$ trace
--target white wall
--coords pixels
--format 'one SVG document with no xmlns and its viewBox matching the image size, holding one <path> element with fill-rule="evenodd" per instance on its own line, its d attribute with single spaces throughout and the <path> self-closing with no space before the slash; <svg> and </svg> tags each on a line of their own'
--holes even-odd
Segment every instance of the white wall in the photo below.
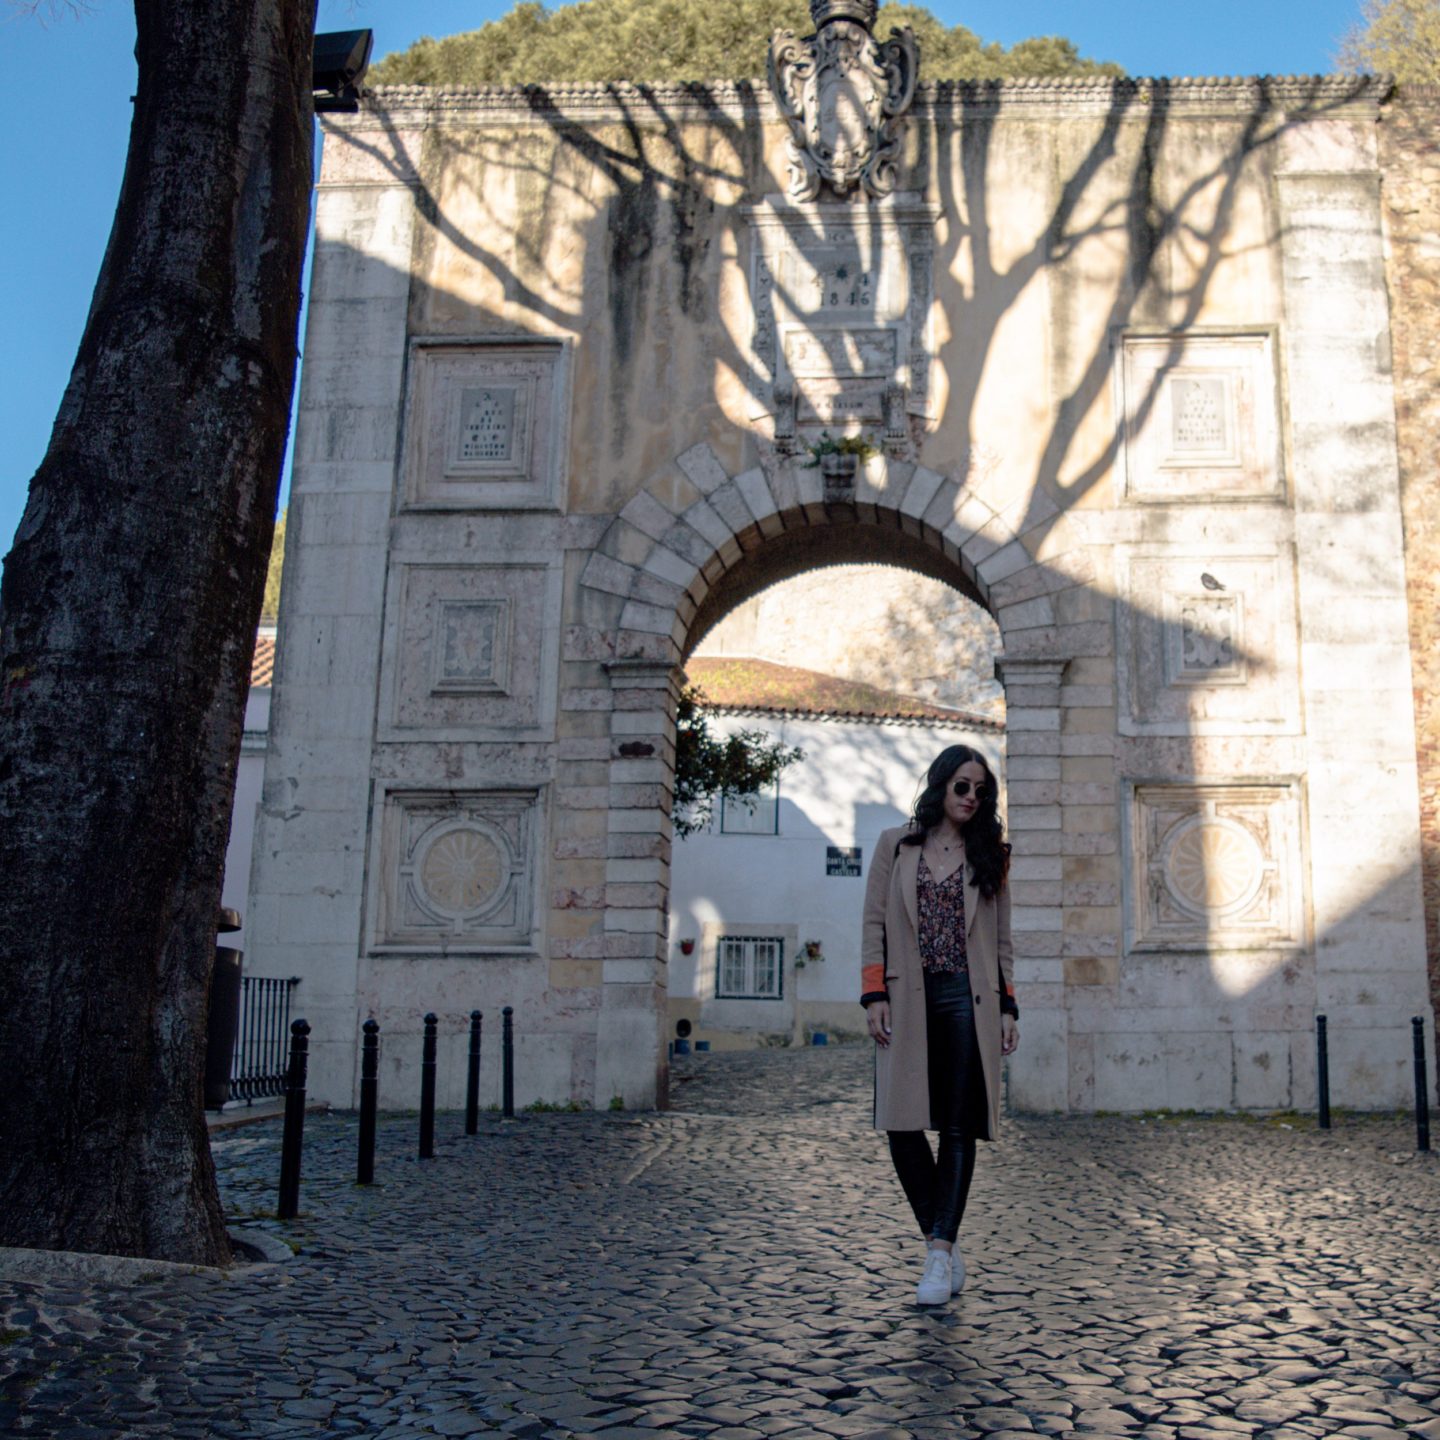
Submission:
<svg viewBox="0 0 1440 1440">
<path fill-rule="evenodd" d="M 221 937 L 221 943 L 232 948 L 245 950 L 245 922 L 257 810 L 261 799 L 271 696 L 269 687 L 252 687 L 247 696 L 241 756 L 239 760 L 221 903 L 223 907 L 239 911 L 243 928 L 234 934 Z"/>
<path fill-rule="evenodd" d="M 993 667 L 1002 650 L 998 624 L 981 606 L 938 579 L 888 565 L 828 566 L 771 586 L 735 608 L 705 635 L 694 654 L 704 657 L 756 657 L 848 679 L 1004 720 L 1004 694 Z M 830 623 L 835 614 L 847 617 L 844 626 Z"/>
<path fill-rule="evenodd" d="M 710 1030 L 783 1033 L 840 1018 L 860 1029 L 860 924 L 865 882 L 880 831 L 904 821 L 922 785 L 924 773 L 937 753 L 955 743 L 971 744 L 992 758 L 992 765 L 1003 777 L 1003 735 L 945 728 L 942 723 L 906 724 L 726 716 L 712 721 L 712 729 L 725 735 L 741 728 L 762 730 L 805 751 L 805 759 L 782 773 L 778 836 L 719 834 L 718 812 L 710 830 L 675 842 L 672 854 L 669 929 L 669 992 L 672 1009 L 685 1000 L 701 1001 L 700 1034 Z M 794 943 L 787 946 L 785 1002 L 715 1002 L 712 949 L 704 945 L 705 926 L 719 922 L 734 934 L 792 926 L 795 942 L 821 940 L 825 960 L 793 973 Z M 826 876 L 828 846 L 862 848 L 862 876 L 852 879 Z M 691 955 L 683 954 L 681 940 L 697 940 Z M 792 1004 L 797 993 L 802 1007 L 798 1022 Z M 851 1008 L 830 1012 L 812 1007 L 832 1005 Z"/>
</svg>

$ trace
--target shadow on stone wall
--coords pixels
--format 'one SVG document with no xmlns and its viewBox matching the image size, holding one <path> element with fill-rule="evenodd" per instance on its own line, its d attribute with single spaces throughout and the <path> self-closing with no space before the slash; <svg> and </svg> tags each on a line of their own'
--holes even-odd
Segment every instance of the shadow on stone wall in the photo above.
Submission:
<svg viewBox="0 0 1440 1440">
<path fill-rule="evenodd" d="M 767 585 L 826 563 L 885 560 L 943 579 L 996 615 L 1010 661 L 1035 665 L 1114 661 L 1120 602 L 1088 566 L 1084 541 L 1063 535 L 1067 518 L 1114 471 L 1123 438 L 1118 424 L 1098 445 L 1086 423 L 1111 382 L 1115 332 L 1132 325 L 1162 326 L 1172 339 L 1130 412 L 1136 425 L 1149 417 L 1232 247 L 1235 206 L 1250 166 L 1287 133 L 1369 94 L 1372 82 L 1315 81 L 1312 98 L 1296 103 L 1292 81 L 1281 111 L 1263 79 L 1215 161 L 1168 195 L 1161 156 L 1172 127 L 1169 81 L 1111 83 L 1097 132 L 1085 142 L 1031 248 L 1007 265 L 996 261 L 988 159 L 1003 92 L 993 85 L 958 85 L 947 90 L 909 168 L 910 187 L 932 189 L 950 223 L 934 272 L 973 275 L 972 290 L 946 317 L 949 330 L 935 357 L 950 386 L 945 422 L 951 456 L 935 465 L 959 498 L 947 516 L 925 507 L 908 518 L 900 495 L 836 505 L 782 502 L 784 461 L 760 427 L 742 442 L 775 498 L 770 523 L 726 524 L 723 544 L 697 530 L 653 536 L 696 575 L 675 601 L 676 633 L 655 633 L 644 655 L 678 661 L 714 619 Z M 388 141 L 343 128 L 325 142 L 355 148 L 412 189 L 429 231 L 490 276 L 507 303 L 529 315 L 535 333 L 579 335 L 604 345 L 612 399 L 624 401 L 664 314 L 672 331 L 703 326 L 708 361 L 752 395 L 770 384 L 744 342 L 718 321 L 717 289 L 724 253 L 745 255 L 750 241 L 739 203 L 780 188 L 765 166 L 760 103 L 752 87 L 740 86 L 737 105 L 690 86 L 685 115 L 668 113 L 660 91 L 614 86 L 605 97 L 619 121 L 574 120 L 540 88 L 516 96 L 555 141 L 533 149 L 433 130 L 424 166 L 408 153 L 401 125 L 390 120 Z M 1066 830 L 1054 854 L 1093 863 L 1082 880 L 1038 885 L 1026 909 L 1053 912 L 1055 931 L 1035 928 L 1028 960 L 1054 962 L 1049 988 L 1115 993 L 1126 983 L 1120 917 L 1124 884 L 1113 730 L 1067 751 L 1059 732 L 1082 711 L 1104 711 L 1106 701 L 1065 706 L 1058 670 L 1053 703 L 1032 699 L 1009 710 L 1055 711 L 1055 744 L 1040 725 L 1010 758 L 1094 760 L 1093 778 L 1066 780 L 1060 764 L 1033 765 L 1011 785 L 1018 853 L 1053 853 L 1042 811 L 1092 812 L 1093 828 Z M 1039 277 L 1058 277 L 1081 246 L 1103 239 L 1123 255 L 1108 314 L 1090 353 L 1067 357 L 1037 471 L 1019 493 L 982 471 L 976 414 L 982 378 L 1001 324 Z M 509 257 L 484 249 L 451 214 L 432 176 L 443 172 L 473 186 L 472 203 L 483 206 L 486 181 L 522 187 L 534 195 Z M 609 192 L 582 236 L 582 284 L 565 293 L 545 276 L 547 236 L 562 190 L 598 176 Z M 1205 773 L 1214 756 L 1182 729 L 1169 738 L 1165 779 L 1180 782 Z M 1314 945 L 1303 930 L 1293 944 L 1296 1013 L 1314 1005 Z M 597 456 L 622 453 L 627 417 L 618 404 L 585 439 Z M 612 655 L 623 654 L 621 609 L 642 599 L 640 568 L 629 597 L 613 587 Z M 1273 661 L 1234 640 L 1231 657 L 1262 674 Z M 426 313 L 426 279 L 412 277 L 411 314 Z M 1173 616 L 1139 612 L 1177 645 Z M 989 563 L 1012 543 L 1025 553 L 1012 569 Z M 1183 278 L 1162 262 L 1180 244 L 1189 263 Z M 969 525 L 963 505 L 979 498 L 987 526 Z M 1100 182 L 1118 168 L 1127 176 L 1118 198 Z M 1278 248 L 1284 237 L 1277 224 L 1255 244 Z M 609 330 L 595 330 L 601 284 Z M 1094 915 L 1089 928 L 1068 923 L 1081 911 Z"/>
</svg>

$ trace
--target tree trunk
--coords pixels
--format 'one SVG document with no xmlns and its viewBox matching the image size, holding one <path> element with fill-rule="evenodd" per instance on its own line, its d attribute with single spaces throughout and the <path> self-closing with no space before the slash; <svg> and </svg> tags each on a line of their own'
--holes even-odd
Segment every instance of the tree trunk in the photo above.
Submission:
<svg viewBox="0 0 1440 1440">
<path fill-rule="evenodd" d="M 0 1243 L 220 1263 L 229 1255 L 200 1100 L 207 994 L 246 693 L 294 382 L 298 308 L 311 179 L 314 0 L 137 0 L 139 84 L 121 199 L 76 364 L 0 585 L 0 1066 Z"/>
</svg>

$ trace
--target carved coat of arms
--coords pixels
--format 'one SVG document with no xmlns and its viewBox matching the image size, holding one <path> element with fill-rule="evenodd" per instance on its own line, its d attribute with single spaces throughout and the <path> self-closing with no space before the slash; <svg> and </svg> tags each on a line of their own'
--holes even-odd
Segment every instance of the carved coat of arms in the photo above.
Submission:
<svg viewBox="0 0 1440 1440">
<path fill-rule="evenodd" d="M 918 77 L 919 47 L 909 27 L 892 31 L 890 40 L 878 43 L 871 32 L 877 11 L 877 0 L 810 0 L 816 34 L 798 40 L 793 31 L 777 31 L 772 38 L 768 60 L 768 78 L 775 100 L 791 129 L 789 197 L 796 201 L 813 201 L 825 181 L 842 197 L 856 190 L 877 199 L 893 190 L 905 115 L 913 97 Z"/>
</svg>

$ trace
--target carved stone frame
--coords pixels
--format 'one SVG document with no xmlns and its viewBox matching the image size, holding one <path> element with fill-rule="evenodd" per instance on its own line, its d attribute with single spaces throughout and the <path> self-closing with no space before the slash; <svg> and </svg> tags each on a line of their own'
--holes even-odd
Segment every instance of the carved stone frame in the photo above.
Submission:
<svg viewBox="0 0 1440 1440">
<path fill-rule="evenodd" d="M 911 446 L 904 417 L 932 418 L 931 385 L 934 231 L 941 209 L 914 194 L 899 194 L 867 207 L 816 202 L 797 204 L 775 195 L 743 211 L 752 231 L 751 281 L 755 320 L 752 342 L 752 419 L 773 416 L 777 451 L 793 454 L 825 428 L 845 430 L 847 421 L 800 419 L 804 384 L 792 373 L 786 352 L 786 337 L 808 335 L 842 344 L 858 344 L 857 336 L 892 333 L 894 363 L 863 376 L 859 383 L 874 394 L 874 417 L 859 423 L 882 437 L 891 456 L 908 459 Z M 823 280 L 825 264 L 837 262 L 869 263 L 863 274 L 874 281 L 834 295 L 837 304 L 828 304 L 823 283 L 818 304 L 807 306 L 795 290 Z"/>
<path fill-rule="evenodd" d="M 1237 780 L 1126 780 L 1124 809 L 1126 870 L 1125 944 L 1126 954 L 1302 950 L 1306 943 L 1302 784 L 1295 776 Z M 1207 873 L 1206 867 L 1229 867 L 1234 873 Z M 1175 817 L 1168 825 L 1158 817 L 1171 811 Z M 1202 902 L 1197 893 L 1203 885 L 1211 892 Z"/>
<path fill-rule="evenodd" d="M 377 787 L 374 808 L 376 819 L 369 889 L 368 954 L 379 955 L 488 954 L 518 956 L 540 954 L 542 913 L 538 904 L 545 830 L 545 787 L 436 788 L 381 782 Z M 438 842 L 458 832 L 473 833 L 490 843 L 507 877 L 494 896 L 482 897 L 468 912 L 462 907 L 447 915 L 421 895 L 410 894 L 418 872 Z M 427 923 L 407 923 L 407 914 L 415 908 L 432 911 Z"/>
</svg>

